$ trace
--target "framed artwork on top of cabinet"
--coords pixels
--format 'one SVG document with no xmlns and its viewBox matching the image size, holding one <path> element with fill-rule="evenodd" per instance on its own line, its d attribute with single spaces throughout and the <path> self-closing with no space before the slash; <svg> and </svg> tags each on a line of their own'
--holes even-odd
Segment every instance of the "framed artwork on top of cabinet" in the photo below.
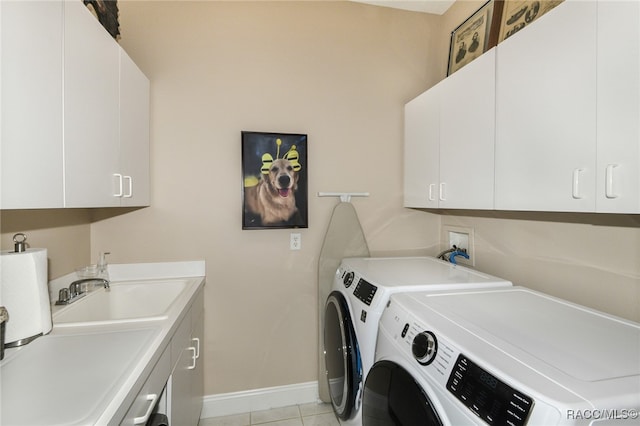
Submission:
<svg viewBox="0 0 640 426">
<path fill-rule="evenodd" d="M 119 21 L 119 13 L 117 0 L 83 0 L 84 4 L 98 20 L 114 39 L 118 40 L 120 38 Z"/>
<path fill-rule="evenodd" d="M 307 134 L 300 134 L 242 131 L 242 182 L 243 206 L 242 229 L 308 228 L 307 161 Z"/>
<path fill-rule="evenodd" d="M 498 32 L 501 19 L 502 6 L 503 0 L 489 0 L 461 24 L 452 31 L 451 36 L 447 76 L 452 74 L 478 57 L 497 44 Z"/>
<path fill-rule="evenodd" d="M 564 1 L 565 0 L 503 0 L 503 7 L 498 42 L 502 42 L 506 39 L 522 29 Z"/>
</svg>

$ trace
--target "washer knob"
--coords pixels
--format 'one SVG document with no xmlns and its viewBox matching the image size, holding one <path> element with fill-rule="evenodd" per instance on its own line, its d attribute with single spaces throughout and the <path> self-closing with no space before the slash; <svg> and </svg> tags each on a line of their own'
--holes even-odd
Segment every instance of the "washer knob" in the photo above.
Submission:
<svg viewBox="0 0 640 426">
<path fill-rule="evenodd" d="M 349 288 L 353 282 L 355 273 L 351 271 L 351 272 L 346 273 L 343 279 L 343 283 L 345 287 L 345 288 Z"/>
<path fill-rule="evenodd" d="M 423 331 L 415 336 L 412 345 L 412 352 L 416 360 L 423 365 L 429 365 L 435 358 L 437 351 L 437 340 L 435 335 L 429 331 Z"/>
</svg>

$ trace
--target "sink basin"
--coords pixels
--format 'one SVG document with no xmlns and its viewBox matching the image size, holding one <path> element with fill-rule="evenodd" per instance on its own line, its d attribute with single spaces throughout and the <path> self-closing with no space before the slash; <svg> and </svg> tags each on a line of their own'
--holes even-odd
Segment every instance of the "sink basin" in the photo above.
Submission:
<svg viewBox="0 0 640 426">
<path fill-rule="evenodd" d="M 116 397 L 123 382 L 127 380 L 131 371 L 139 364 L 160 332 L 155 328 L 140 327 L 132 330 L 80 333 L 43 336 L 13 353 L 11 357 L 4 360 L 1 368 L 2 386 L 0 401 L 2 408 L 1 423 L 15 426 L 45 424 L 54 425 L 93 425 L 112 399 Z M 34 401 L 38 401 L 37 409 L 33 407 Z"/>
<path fill-rule="evenodd" d="M 81 299 L 61 309 L 53 314 L 53 320 L 54 326 L 61 327 L 74 325 L 106 323 L 131 322 L 161 320 L 167 318 L 167 314 L 172 305 L 189 286 L 192 280 L 188 279 L 173 279 L 160 281 L 139 281 L 133 282 L 111 283 L 110 289 L 101 288 L 91 292 Z"/>
</svg>

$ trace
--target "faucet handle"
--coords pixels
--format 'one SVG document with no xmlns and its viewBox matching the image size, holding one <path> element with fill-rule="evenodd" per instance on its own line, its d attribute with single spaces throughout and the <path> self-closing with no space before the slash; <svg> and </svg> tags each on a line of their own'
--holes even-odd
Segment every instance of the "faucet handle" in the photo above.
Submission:
<svg viewBox="0 0 640 426">
<path fill-rule="evenodd" d="M 77 295 L 82 293 L 82 289 L 81 284 L 82 284 L 82 280 L 78 280 L 78 281 L 73 282 L 69 287 L 70 296 L 73 298 Z"/>
<path fill-rule="evenodd" d="M 70 293 L 69 289 L 65 287 L 59 290 L 59 297 L 57 302 L 56 300 L 56 305 L 65 304 L 69 301 L 70 297 Z"/>
</svg>

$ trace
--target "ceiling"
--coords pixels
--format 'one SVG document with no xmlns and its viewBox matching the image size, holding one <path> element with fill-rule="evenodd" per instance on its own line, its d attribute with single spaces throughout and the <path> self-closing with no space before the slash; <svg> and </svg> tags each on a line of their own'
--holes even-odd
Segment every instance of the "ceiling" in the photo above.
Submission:
<svg viewBox="0 0 640 426">
<path fill-rule="evenodd" d="M 441 15 L 453 4 L 455 0 L 378 0 L 351 0 L 353 1 L 375 5 L 413 11 L 436 14 Z"/>
</svg>

